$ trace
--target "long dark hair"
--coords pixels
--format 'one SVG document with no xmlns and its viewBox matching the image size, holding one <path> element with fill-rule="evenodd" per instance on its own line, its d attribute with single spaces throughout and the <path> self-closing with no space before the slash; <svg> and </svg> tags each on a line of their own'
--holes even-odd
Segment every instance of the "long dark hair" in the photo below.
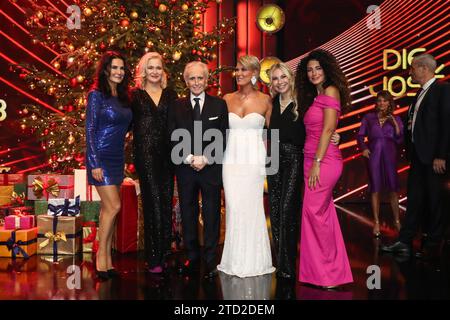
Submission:
<svg viewBox="0 0 450 320">
<path fill-rule="evenodd" d="M 103 93 L 106 97 L 110 97 L 112 95 L 111 88 L 108 81 L 111 65 L 113 59 L 119 59 L 123 60 L 125 73 L 123 80 L 117 86 L 118 99 L 122 102 L 125 107 L 129 107 L 129 84 L 131 77 L 131 73 L 129 69 L 126 61 L 123 55 L 115 51 L 106 51 L 102 56 L 99 62 L 98 62 L 96 74 L 94 82 L 92 89 L 97 90 Z"/>
<path fill-rule="evenodd" d="M 324 89 L 332 85 L 336 87 L 340 93 L 341 113 L 343 114 L 347 112 L 351 106 L 350 92 L 348 82 L 346 77 L 341 69 L 337 60 L 330 52 L 322 49 L 318 49 L 311 52 L 304 58 L 300 62 L 297 67 L 295 80 L 297 91 L 297 100 L 299 104 L 299 110 L 301 115 L 303 116 L 317 95 L 317 89 L 309 80 L 307 74 L 307 66 L 309 61 L 313 60 L 317 60 L 324 71 L 325 77 L 325 82 L 322 84 Z"/>
<path fill-rule="evenodd" d="M 395 109 L 396 106 L 392 95 L 388 92 L 390 91 L 382 90 L 377 95 L 377 102 L 379 98 L 383 98 L 388 101 L 389 104 L 387 109 L 386 113 L 388 116 L 392 114 Z M 376 106 L 376 112 L 379 112 L 378 108 Z"/>
</svg>

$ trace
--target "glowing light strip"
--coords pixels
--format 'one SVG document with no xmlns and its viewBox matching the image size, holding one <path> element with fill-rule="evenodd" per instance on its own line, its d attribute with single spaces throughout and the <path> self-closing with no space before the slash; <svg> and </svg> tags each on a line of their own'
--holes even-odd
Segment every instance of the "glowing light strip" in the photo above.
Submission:
<svg viewBox="0 0 450 320">
<path fill-rule="evenodd" d="M 335 203 L 335 207 L 344 212 L 350 216 L 354 218 L 360 222 L 364 224 L 369 226 L 373 226 L 374 224 L 374 222 L 368 218 L 367 218 L 356 213 L 350 210 L 344 208 L 336 204 Z"/>
<path fill-rule="evenodd" d="M 335 199 L 334 198 L 334 202 L 336 202 L 348 196 L 366 188 L 367 186 L 368 188 L 368 184 L 366 184 L 353 190 Z M 397 173 L 401 173 L 409 169 L 410 167 L 409 165 L 397 170 Z"/>
<path fill-rule="evenodd" d="M 31 33 L 23 27 L 16 21 L 13 19 L 8 15 L 0 9 L 0 13 L 2 14 L 9 20 L 13 23 L 25 33 L 29 36 L 31 36 Z M 60 54 L 51 48 L 47 46 L 41 42 L 39 42 L 40 45 L 52 52 L 56 55 L 58 55 Z"/>
<path fill-rule="evenodd" d="M 57 11 L 65 18 L 67 19 L 68 17 L 57 7 L 51 2 L 47 0 L 44 0 L 49 4 Z"/>
<path fill-rule="evenodd" d="M 9 0 L 9 3 L 13 5 L 20 11 L 24 14 L 26 14 L 26 11 L 16 4 L 16 2 Z"/>
<path fill-rule="evenodd" d="M 363 18 L 357 23 L 348 30 L 332 39 L 328 42 L 320 47 L 326 49 L 331 49 L 331 45 L 335 43 L 339 43 L 343 45 L 343 46 L 347 46 L 349 40 L 353 38 L 348 35 L 352 35 L 362 30 L 362 26 L 366 26 L 366 18 Z M 303 55 L 288 61 L 287 63 L 295 72 L 295 68 L 298 64 L 301 59 L 306 56 L 307 52 Z M 384 7 L 388 8 L 390 4 L 394 5 L 395 1 L 391 2 L 386 2 L 381 5 L 380 8 L 383 11 Z"/>
<path fill-rule="evenodd" d="M 393 40 L 389 37 L 389 33 L 387 32 L 382 42 L 374 42 L 370 43 L 371 50 L 369 55 L 361 50 L 362 54 L 356 54 L 355 58 L 358 57 L 364 58 L 364 62 L 359 62 L 361 59 L 353 62 L 348 65 L 342 66 L 346 73 L 354 69 L 357 71 L 359 71 L 358 67 L 362 65 L 365 67 L 362 70 L 366 69 L 365 63 L 376 59 L 376 53 L 389 44 L 390 47 L 400 47 L 408 44 L 408 47 L 413 46 L 417 43 L 421 42 L 438 32 L 436 25 L 437 26 L 442 25 L 442 22 L 448 19 L 445 15 L 441 20 L 437 21 L 433 24 L 429 25 L 424 29 L 421 29 L 420 32 L 422 32 L 426 35 L 412 43 L 410 42 L 411 38 L 418 29 L 422 28 L 422 24 L 418 24 L 422 21 L 425 20 L 436 11 L 440 10 L 440 7 L 431 12 L 427 16 L 423 17 L 407 27 L 402 26 L 402 31 L 398 35 L 398 37 Z M 415 25 L 415 29 L 412 29 Z M 365 44 L 366 47 L 369 44 Z M 368 55 L 371 58 L 367 58 Z M 405 32 L 410 29 L 412 30 Z M 442 26 L 439 30 L 443 28 Z M 403 35 L 400 37 L 401 33 Z M 400 40 L 405 39 L 402 41 Z M 349 66 L 354 65 L 351 67 Z"/>
<path fill-rule="evenodd" d="M 7 38 L 10 41 L 34 58 L 49 68 L 53 70 L 53 71 L 67 79 L 68 79 L 68 77 L 48 63 L 27 49 L 22 45 L 13 39 L 5 33 L 4 32 L 0 30 L 0 34 Z"/>
<path fill-rule="evenodd" d="M 346 70 L 345 74 L 349 77 L 354 74 L 359 74 L 360 71 L 363 70 L 367 69 L 372 66 L 378 63 L 377 58 L 376 56 L 373 56 L 369 59 L 365 59 L 352 67 L 347 69 Z M 447 19 L 447 17 L 445 17 L 440 20 L 427 27 L 426 29 L 422 30 L 422 31 L 427 34 L 423 37 L 421 37 L 420 41 L 422 41 L 430 37 L 443 28 L 443 27 L 439 28 L 438 30 L 434 29 L 433 28 L 438 25 L 440 25 L 442 21 Z M 410 39 L 407 39 L 397 44 L 398 47 L 402 46 L 406 44 L 407 44 Z M 417 41 L 411 44 L 411 46 L 418 42 L 419 42 L 419 40 L 417 40 Z M 428 32 L 428 29 L 432 29 L 435 31 Z M 370 61 L 375 61 L 372 63 L 368 64 L 366 63 Z M 349 81 L 351 81 L 355 78 L 349 78 Z M 349 71 L 353 69 L 355 69 L 354 71 L 350 72 Z M 392 42 L 392 44 L 398 43 L 396 42 Z M 362 67 L 361 66 L 363 67 L 358 69 L 358 67 Z M 411 34 L 406 34 L 409 35 Z"/>
<path fill-rule="evenodd" d="M 37 98 L 25 91 L 16 86 L 2 77 L 0 75 L 0 81 L 4 81 L 3 82 L 17 91 L 21 93 L 25 96 L 40 104 L 46 108 L 51 110 L 56 113 L 63 115 L 64 113 L 59 110 L 56 109 L 48 104 Z"/>
<path fill-rule="evenodd" d="M 367 28 L 366 23 L 367 17 L 361 20 L 364 21 L 364 27 L 354 31 L 351 37 L 347 37 L 344 41 L 336 43 L 334 46 L 328 46 L 333 53 L 337 56 L 341 56 L 340 62 L 343 69 L 347 63 L 347 61 L 351 61 L 354 56 L 357 52 L 364 52 L 364 46 L 368 41 L 375 43 L 379 42 L 386 34 L 375 31 L 363 30 Z M 392 15 L 389 11 L 383 13 L 384 20 L 382 21 L 384 30 L 388 29 L 397 22 L 397 17 L 402 14 L 406 15 L 410 14 L 408 10 L 412 3 L 414 5 L 414 0 L 410 5 L 406 6 L 402 4 L 401 8 L 395 8 Z M 357 47 L 361 49 L 356 49 L 356 53 L 352 51 Z M 351 51 L 352 55 L 346 55 Z M 403 10 L 403 13 L 398 11 Z"/>
<path fill-rule="evenodd" d="M 16 172 L 19 173 L 24 173 L 38 169 L 45 167 L 49 166 L 47 165 L 49 164 L 45 163 L 34 167 L 32 167 Z"/>
<path fill-rule="evenodd" d="M 35 156 L 31 156 L 27 157 L 12 161 L 11 162 L 3 163 L 2 166 L 7 166 L 18 163 L 29 160 L 34 159 L 39 157 L 39 155 L 33 155 Z"/>
<path fill-rule="evenodd" d="M 341 50 L 336 50 L 336 55 L 340 57 L 341 67 L 345 70 L 354 63 L 364 58 L 370 57 L 375 55 L 379 49 L 384 47 L 388 43 L 393 45 L 398 41 L 404 37 L 408 36 L 411 32 L 407 33 L 405 32 L 414 25 L 420 26 L 419 22 L 426 18 L 422 16 L 420 20 L 408 21 L 405 24 L 402 20 L 402 31 L 397 35 L 398 37 L 393 40 L 389 32 L 385 32 L 376 34 L 375 37 L 369 38 L 365 41 L 360 41 L 352 39 L 350 44 Z M 383 26 L 384 30 L 391 30 L 396 29 L 396 25 L 400 20 L 397 18 L 404 16 L 410 16 L 413 11 L 422 10 L 422 8 L 415 8 L 412 10 L 407 11 L 407 8 L 403 7 L 402 8 L 404 12 L 399 12 L 397 11 L 386 20 L 393 22 Z M 367 44 L 370 43 L 370 51 L 367 53 Z M 400 33 L 405 35 L 403 37 L 399 37 Z M 432 7 L 429 7 L 425 10 L 431 10 Z M 412 3 L 415 5 L 418 3 Z"/>
<path fill-rule="evenodd" d="M 417 1 L 411 3 L 408 7 L 403 6 L 400 10 L 404 10 L 401 12 L 398 10 L 386 20 L 393 23 L 383 23 L 384 30 L 389 30 L 398 29 L 399 20 L 402 24 L 401 32 L 395 35 L 405 34 L 404 36 L 395 38 L 396 42 L 412 33 L 412 31 L 406 32 L 415 25 L 422 26 L 421 22 L 440 8 L 436 8 L 433 12 L 428 13 L 428 15 L 424 16 L 426 12 L 432 10 L 434 5 L 429 6 L 425 4 L 418 8 L 417 5 Z M 358 36 L 351 38 L 351 45 L 345 47 L 341 50 L 336 52 L 337 55 L 343 55 L 340 61 L 342 60 L 341 66 L 345 69 L 347 65 L 353 64 L 349 62 L 363 56 L 367 58 L 366 45 L 370 40 L 371 46 L 371 51 L 372 55 L 380 48 L 384 47 L 386 43 L 396 43 L 391 39 L 391 33 L 385 32 L 383 33 L 379 33 L 374 37 L 367 39 L 367 41 L 357 41 Z M 404 22 L 404 21 L 397 18 L 411 15 L 415 12 L 423 12 L 422 15 L 417 20 Z M 408 10 L 412 5 L 416 6 L 410 10 Z M 421 8 L 426 5 L 426 10 Z M 355 47 L 359 47 L 359 49 L 353 50 Z M 347 55 L 349 53 L 352 55 Z"/>
</svg>

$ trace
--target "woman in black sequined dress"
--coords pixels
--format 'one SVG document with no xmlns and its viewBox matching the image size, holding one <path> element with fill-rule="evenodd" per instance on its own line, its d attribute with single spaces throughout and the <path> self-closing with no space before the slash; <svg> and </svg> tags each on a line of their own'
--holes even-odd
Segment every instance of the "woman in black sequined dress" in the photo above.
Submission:
<svg viewBox="0 0 450 320">
<path fill-rule="evenodd" d="M 136 88 L 132 91 L 133 133 L 134 161 L 139 177 L 144 217 L 144 233 L 145 255 L 148 271 L 152 273 L 160 273 L 164 270 L 165 254 L 170 251 L 172 237 L 172 214 L 173 176 L 170 157 L 170 140 L 167 129 L 167 113 L 168 107 L 177 97 L 176 93 L 171 89 L 167 87 L 167 78 L 162 57 L 157 52 L 149 52 L 142 57 L 138 65 L 136 73 Z"/>
<path fill-rule="evenodd" d="M 306 134 L 305 127 L 297 109 L 296 96 L 294 86 L 294 77 L 291 70 L 284 63 L 277 63 L 270 70 L 270 92 L 273 99 L 273 107 L 270 122 L 271 142 L 276 144 L 275 137 L 279 142 L 279 169 L 277 173 L 267 176 L 270 208 L 270 214 L 272 237 L 274 242 L 277 267 L 277 276 L 282 278 L 295 279 L 297 246 L 300 229 L 299 224 L 301 212 L 301 189 L 303 181 L 303 148 Z M 278 130 L 278 137 L 274 134 L 274 130 Z"/>
</svg>

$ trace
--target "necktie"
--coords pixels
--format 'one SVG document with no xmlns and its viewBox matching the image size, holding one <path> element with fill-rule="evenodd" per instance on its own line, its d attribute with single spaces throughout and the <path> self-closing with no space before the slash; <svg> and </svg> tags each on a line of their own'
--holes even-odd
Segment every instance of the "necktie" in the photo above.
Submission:
<svg viewBox="0 0 450 320">
<path fill-rule="evenodd" d="M 417 92 L 414 100 L 413 101 L 409 110 L 408 119 L 408 129 L 411 130 L 412 130 L 412 123 L 417 102 L 422 94 L 424 90 L 421 87 Z"/>
<path fill-rule="evenodd" d="M 194 98 L 195 103 L 194 108 L 194 121 L 200 121 L 201 119 L 200 105 L 199 102 L 200 98 Z"/>
</svg>

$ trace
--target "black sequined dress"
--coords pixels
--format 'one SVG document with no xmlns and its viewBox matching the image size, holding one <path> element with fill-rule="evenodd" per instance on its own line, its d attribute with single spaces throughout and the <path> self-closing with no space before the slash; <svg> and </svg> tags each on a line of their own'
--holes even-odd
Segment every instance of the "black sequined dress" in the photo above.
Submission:
<svg viewBox="0 0 450 320">
<path fill-rule="evenodd" d="M 133 113 L 133 150 L 136 169 L 139 176 L 144 216 L 144 240 L 146 261 L 149 267 L 154 267 L 163 264 L 165 255 L 170 249 L 172 238 L 172 214 L 173 176 L 172 163 L 170 159 L 170 140 L 167 127 L 167 113 L 169 105 L 178 97 L 172 89 L 167 88 L 163 90 L 158 106 L 145 90 L 137 89 L 132 90 L 132 101 L 131 106 Z"/>
<path fill-rule="evenodd" d="M 300 231 L 299 225 L 301 213 L 302 197 L 301 193 L 303 180 L 303 149 L 306 134 L 303 120 L 299 115 L 296 119 L 292 110 L 294 107 L 294 103 L 289 104 L 282 114 L 280 110 L 279 95 L 273 99 L 273 106 L 270 123 L 270 127 L 272 140 L 271 143 L 275 143 L 272 130 L 278 130 L 279 154 L 279 169 L 276 174 L 267 176 L 269 196 L 270 210 L 271 229 L 274 242 L 277 266 L 277 274 L 282 277 L 295 279 L 297 248 Z"/>
</svg>

